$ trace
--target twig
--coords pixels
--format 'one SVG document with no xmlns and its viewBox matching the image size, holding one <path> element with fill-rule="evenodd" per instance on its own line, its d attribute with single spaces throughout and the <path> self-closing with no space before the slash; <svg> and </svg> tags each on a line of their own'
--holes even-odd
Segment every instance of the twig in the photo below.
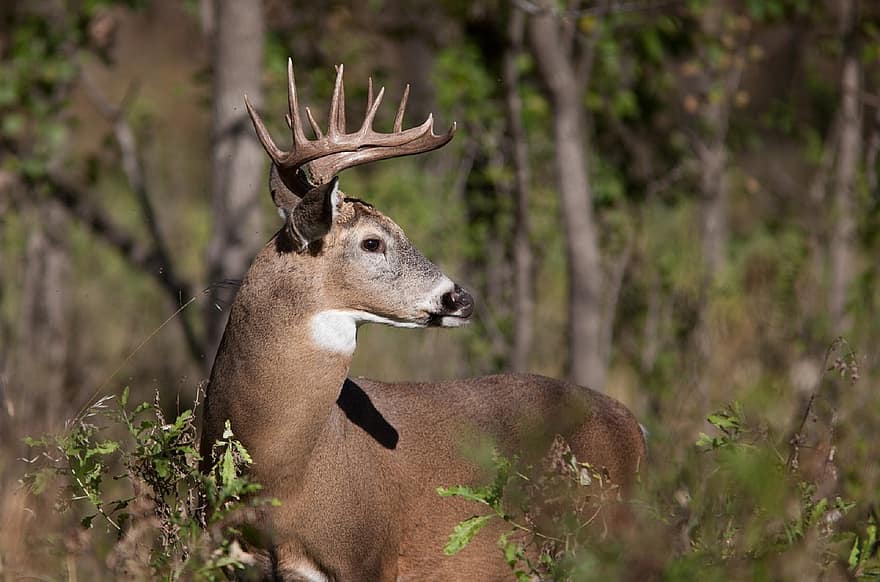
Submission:
<svg viewBox="0 0 880 582">
<path fill-rule="evenodd" d="M 178 279 L 175 273 L 166 268 L 166 264 L 156 249 L 142 243 L 131 236 L 128 231 L 120 226 L 99 207 L 89 202 L 85 194 L 74 186 L 55 176 L 49 175 L 38 182 L 30 182 L 32 187 L 42 184 L 46 186 L 50 196 L 67 210 L 69 214 L 84 224 L 97 236 L 109 244 L 132 265 L 155 278 L 171 299 L 179 306 L 181 297 L 190 297 L 190 285 L 186 282 Z M 180 318 L 180 323 L 189 351 L 197 363 L 201 361 L 201 345 L 191 324 L 186 318 Z"/>
<path fill-rule="evenodd" d="M 102 392 L 104 388 L 121 369 L 129 361 L 157 334 L 173 319 L 183 312 L 190 305 L 200 297 L 206 294 L 211 289 L 210 287 L 201 291 L 199 294 L 192 297 L 167 318 L 142 341 L 138 345 L 114 370 L 95 390 L 74 418 L 78 419 L 90 406 L 95 397 Z"/>
<path fill-rule="evenodd" d="M 797 468 L 799 450 L 802 448 L 804 439 L 803 431 L 807 421 L 813 412 L 814 405 L 822 385 L 825 373 L 833 369 L 828 366 L 831 355 L 840 348 L 843 347 L 847 350 L 845 357 L 850 360 L 854 360 L 855 354 L 844 337 L 838 335 L 832 342 L 826 350 L 823 362 L 823 371 L 818 380 L 808 400 L 800 421 L 797 427 L 789 441 L 790 448 L 788 457 L 786 461 L 786 466 L 788 470 Z M 853 378 L 853 383 L 858 377 L 856 374 Z"/>
</svg>

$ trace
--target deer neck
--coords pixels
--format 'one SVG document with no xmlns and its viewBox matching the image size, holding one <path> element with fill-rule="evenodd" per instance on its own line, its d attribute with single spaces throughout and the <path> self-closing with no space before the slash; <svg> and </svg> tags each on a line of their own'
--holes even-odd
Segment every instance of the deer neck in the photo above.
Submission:
<svg viewBox="0 0 880 582">
<path fill-rule="evenodd" d="M 309 272 L 305 258 L 296 256 L 278 256 L 270 244 L 255 260 L 235 300 L 225 334 L 212 371 L 206 411 L 205 438 L 216 438 L 228 418 L 236 436 L 246 447 L 254 459 L 253 471 L 255 478 L 271 491 L 274 483 L 299 483 L 314 449 L 326 427 L 349 369 L 355 344 L 356 324 L 345 312 L 321 309 L 315 298 L 320 296 L 320 278 Z"/>
</svg>

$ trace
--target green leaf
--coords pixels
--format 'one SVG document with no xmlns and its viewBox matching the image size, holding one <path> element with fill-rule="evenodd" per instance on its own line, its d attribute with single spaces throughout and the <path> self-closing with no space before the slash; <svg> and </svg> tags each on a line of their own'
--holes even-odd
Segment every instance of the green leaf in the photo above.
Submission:
<svg viewBox="0 0 880 582">
<path fill-rule="evenodd" d="M 87 451 L 86 458 L 88 458 L 94 455 L 107 455 L 112 453 L 119 449 L 120 443 L 116 441 L 109 440 L 97 443 Z"/>
<path fill-rule="evenodd" d="M 698 437 L 697 441 L 695 443 L 697 447 L 708 449 L 715 449 L 720 447 L 724 445 L 724 440 L 716 437 L 712 437 L 706 434 L 701 432 Z"/>
<path fill-rule="evenodd" d="M 460 497 L 465 499 L 489 505 L 487 498 L 491 493 L 483 489 L 475 489 L 465 486 L 454 486 L 452 487 L 437 487 L 437 493 L 443 497 Z"/>
<path fill-rule="evenodd" d="M 28 447 L 43 447 L 48 446 L 48 437 L 44 436 L 37 439 L 29 436 L 25 436 L 22 440 Z"/>
<path fill-rule="evenodd" d="M 144 411 L 149 409 L 152 408 L 152 407 L 151 403 L 143 402 L 134 409 L 133 415 L 135 415 L 139 414 Z"/>
<path fill-rule="evenodd" d="M 448 556 L 454 555 L 463 549 L 473 538 L 488 522 L 494 516 L 490 514 L 491 515 L 475 516 L 465 520 L 456 525 L 447 543 L 444 548 L 444 554 Z"/>
<path fill-rule="evenodd" d="M 810 513 L 809 518 L 808 525 L 813 525 L 819 522 L 820 518 L 824 515 L 828 507 L 828 502 L 827 498 L 822 498 L 814 505 Z"/>
<path fill-rule="evenodd" d="M 523 552 L 518 544 L 508 539 L 512 532 L 507 532 L 499 536 L 498 545 L 502 550 L 504 554 L 506 562 L 511 569 L 515 570 L 517 563 L 523 558 Z"/>
<path fill-rule="evenodd" d="M 856 535 L 848 558 L 848 563 L 850 570 L 854 570 L 859 564 L 860 560 L 860 552 L 859 545 L 860 539 Z"/>
<path fill-rule="evenodd" d="M 224 452 L 221 464 L 221 481 L 224 486 L 227 486 L 235 480 L 236 476 L 236 468 L 232 448 L 228 446 Z"/>
<path fill-rule="evenodd" d="M 253 461 L 246 448 L 239 441 L 235 440 L 231 442 L 240 456 L 243 463 L 247 465 L 253 464 Z"/>
<path fill-rule="evenodd" d="M 127 405 L 129 396 L 130 389 L 127 385 L 123 390 L 119 400 L 121 408 L 122 407 L 123 408 Z"/>
</svg>

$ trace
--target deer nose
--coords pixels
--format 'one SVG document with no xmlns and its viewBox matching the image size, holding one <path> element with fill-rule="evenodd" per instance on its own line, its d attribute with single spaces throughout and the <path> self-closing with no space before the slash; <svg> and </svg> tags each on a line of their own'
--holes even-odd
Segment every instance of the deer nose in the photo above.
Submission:
<svg viewBox="0 0 880 582">
<path fill-rule="evenodd" d="M 458 317 L 469 318 L 473 311 L 474 303 L 472 296 L 465 290 L 456 283 L 453 290 L 447 293 L 442 296 L 442 305 L 451 313 L 455 313 Z"/>
</svg>

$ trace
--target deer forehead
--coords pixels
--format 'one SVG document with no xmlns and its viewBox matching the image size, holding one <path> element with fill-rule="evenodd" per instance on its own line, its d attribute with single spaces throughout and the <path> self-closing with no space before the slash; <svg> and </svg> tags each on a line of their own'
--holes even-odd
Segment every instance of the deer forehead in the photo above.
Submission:
<svg viewBox="0 0 880 582">
<path fill-rule="evenodd" d="M 373 223 L 382 225 L 391 230 L 401 231 L 400 228 L 393 220 L 371 205 L 358 199 L 346 198 L 337 210 L 335 220 L 336 225 L 351 228 L 366 223 Z"/>
<path fill-rule="evenodd" d="M 338 239 L 343 239 L 352 234 L 367 234 L 382 235 L 394 240 L 408 242 L 406 235 L 398 224 L 378 210 L 359 201 L 347 201 L 341 205 L 336 214 L 333 230 L 330 234 L 335 234 Z"/>
</svg>

